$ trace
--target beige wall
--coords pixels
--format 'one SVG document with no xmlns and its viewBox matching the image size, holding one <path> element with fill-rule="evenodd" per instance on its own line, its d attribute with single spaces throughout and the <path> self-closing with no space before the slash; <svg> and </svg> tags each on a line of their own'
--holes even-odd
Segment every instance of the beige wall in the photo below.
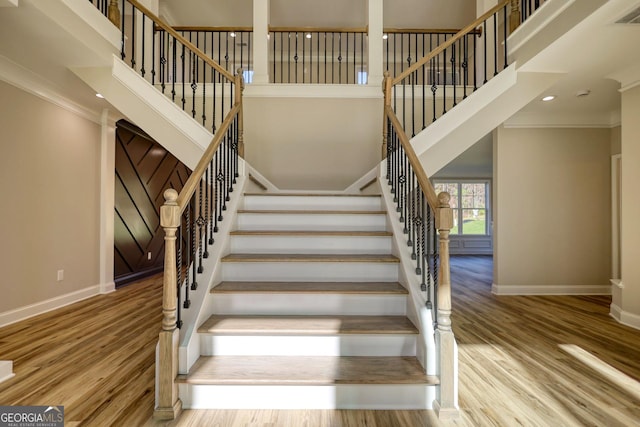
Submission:
<svg viewBox="0 0 640 427">
<path fill-rule="evenodd" d="M 356 98 L 258 98 L 244 97 L 245 148 L 246 158 L 254 168 L 281 189 L 344 190 L 378 164 L 381 159 L 382 129 L 382 99 Z"/>
<path fill-rule="evenodd" d="M 623 285 L 621 307 L 623 311 L 623 322 L 633 324 L 640 328 L 640 195 L 637 190 L 640 183 L 640 122 L 638 118 L 640 114 L 640 87 L 637 86 L 622 93 L 622 148 L 622 214 L 621 259 L 622 281 Z"/>
<path fill-rule="evenodd" d="M 494 140 L 494 236 L 495 252 L 494 281 L 500 292 L 508 292 L 520 286 L 520 293 L 546 293 L 544 287 L 554 287 L 553 293 L 565 289 L 567 294 L 593 287 L 608 287 L 611 267 L 610 168 L 610 149 L 611 133 L 609 129 L 512 129 L 498 128 Z"/>
<path fill-rule="evenodd" d="M 611 155 L 621 154 L 622 144 L 622 133 L 621 126 L 618 126 L 611 129 Z"/>
<path fill-rule="evenodd" d="M 36 303 L 99 284 L 99 264 L 100 126 L 0 81 L 0 180 L 3 185 L 3 198 L 0 225 L 0 239 L 2 243 L 0 298 L 0 313 Z M 64 280 L 57 283 L 57 272 L 64 269 Z"/>
</svg>

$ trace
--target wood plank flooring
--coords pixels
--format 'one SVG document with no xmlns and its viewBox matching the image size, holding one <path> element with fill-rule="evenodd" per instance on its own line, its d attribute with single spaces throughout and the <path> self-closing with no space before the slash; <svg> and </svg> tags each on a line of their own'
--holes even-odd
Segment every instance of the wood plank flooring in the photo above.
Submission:
<svg viewBox="0 0 640 427">
<path fill-rule="evenodd" d="M 619 324 L 608 315 L 610 296 L 551 296 L 529 297 L 495 296 L 491 294 L 492 266 L 490 257 L 454 257 L 452 261 L 453 303 L 453 326 L 459 346 L 460 380 L 459 389 L 461 416 L 457 421 L 439 422 L 432 411 L 400 411 L 236 410 L 186 411 L 179 420 L 169 423 L 157 423 L 151 420 L 154 396 L 154 352 L 161 320 L 161 285 L 158 279 L 129 285 L 111 294 L 100 296 L 0 329 L 0 359 L 13 360 L 16 377 L 0 384 L 0 405 L 65 405 L 66 426 L 131 426 L 150 425 L 239 427 L 244 426 L 296 427 L 301 426 L 361 427 L 468 426 L 638 426 L 640 418 L 640 331 Z"/>
</svg>

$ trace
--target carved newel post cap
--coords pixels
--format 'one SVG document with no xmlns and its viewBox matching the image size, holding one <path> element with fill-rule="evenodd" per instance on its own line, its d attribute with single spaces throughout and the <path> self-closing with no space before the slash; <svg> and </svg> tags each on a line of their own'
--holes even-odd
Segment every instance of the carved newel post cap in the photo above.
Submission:
<svg viewBox="0 0 640 427">
<path fill-rule="evenodd" d="M 165 203 L 171 205 L 177 205 L 178 193 L 175 189 L 171 188 L 168 188 L 163 194 L 165 199 Z"/>
<path fill-rule="evenodd" d="M 449 203 L 451 198 L 450 194 L 447 192 L 442 192 L 440 193 L 439 193 L 437 197 L 438 197 L 439 206 L 442 207 L 450 207 Z"/>
</svg>

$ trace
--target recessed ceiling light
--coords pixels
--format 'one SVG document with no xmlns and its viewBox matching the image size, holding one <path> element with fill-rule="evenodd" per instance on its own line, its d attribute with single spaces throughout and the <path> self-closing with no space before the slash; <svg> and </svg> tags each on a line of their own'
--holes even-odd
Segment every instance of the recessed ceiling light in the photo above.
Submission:
<svg viewBox="0 0 640 427">
<path fill-rule="evenodd" d="M 584 90 L 580 90 L 576 93 L 576 97 L 584 97 L 589 95 L 591 91 L 588 89 L 582 89 Z"/>
<path fill-rule="evenodd" d="M 96 93 L 96 97 L 103 99 L 104 99 L 104 96 L 102 94 L 98 93 Z"/>
<path fill-rule="evenodd" d="M 549 95 L 544 97 L 541 100 L 546 102 L 551 101 L 555 99 L 555 96 L 553 95 Z"/>
</svg>

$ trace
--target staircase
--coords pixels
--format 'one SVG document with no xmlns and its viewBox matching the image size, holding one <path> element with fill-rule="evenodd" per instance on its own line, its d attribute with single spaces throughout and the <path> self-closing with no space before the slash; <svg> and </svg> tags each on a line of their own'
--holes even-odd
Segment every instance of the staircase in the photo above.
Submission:
<svg viewBox="0 0 640 427">
<path fill-rule="evenodd" d="M 435 396 L 436 377 L 428 375 L 416 356 L 420 338 L 419 331 L 407 315 L 407 291 L 399 282 L 399 260 L 392 253 L 392 234 L 387 231 L 387 218 L 380 195 L 358 196 L 308 194 L 246 194 L 237 215 L 237 227 L 231 234 L 230 253 L 222 258 L 222 281 L 211 289 L 212 315 L 197 328 L 200 336 L 200 357 L 187 374 L 178 377 L 180 396 L 185 408 L 243 408 L 316 409 L 347 408 L 392 409 L 430 409 Z"/>
</svg>

